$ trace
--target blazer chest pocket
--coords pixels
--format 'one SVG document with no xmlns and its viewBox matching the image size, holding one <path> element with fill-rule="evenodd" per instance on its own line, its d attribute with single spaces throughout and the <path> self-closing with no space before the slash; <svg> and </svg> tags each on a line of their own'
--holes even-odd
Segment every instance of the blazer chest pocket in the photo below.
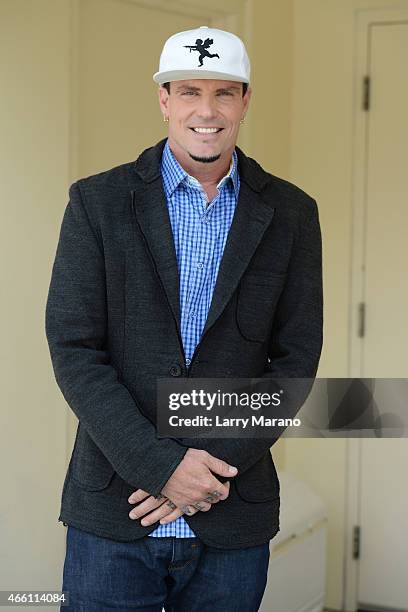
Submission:
<svg viewBox="0 0 408 612">
<path fill-rule="evenodd" d="M 236 318 L 238 328 L 242 336 L 249 341 L 262 342 L 267 339 L 272 327 L 274 312 L 281 293 L 284 287 L 287 275 L 284 273 L 272 273 L 264 272 L 263 274 L 251 272 L 251 275 L 244 275 L 240 283 L 238 291 Z"/>
<path fill-rule="evenodd" d="M 258 503 L 269 501 L 279 498 L 280 490 L 279 482 L 271 454 L 268 450 L 267 453 L 256 463 L 250 468 L 241 474 L 236 476 L 232 481 L 235 485 L 238 494 L 244 501 Z"/>
<path fill-rule="evenodd" d="M 108 461 L 81 424 L 79 422 L 72 456 L 72 478 L 78 485 L 88 491 L 99 491 L 108 487 L 115 472 L 113 467 Z"/>
</svg>

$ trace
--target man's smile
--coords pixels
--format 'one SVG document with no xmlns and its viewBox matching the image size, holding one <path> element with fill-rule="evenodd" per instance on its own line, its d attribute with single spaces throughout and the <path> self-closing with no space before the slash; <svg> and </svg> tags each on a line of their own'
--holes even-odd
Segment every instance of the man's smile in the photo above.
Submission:
<svg viewBox="0 0 408 612">
<path fill-rule="evenodd" d="M 189 129 L 196 134 L 204 135 L 208 136 L 209 135 L 214 135 L 219 133 L 225 128 L 215 127 L 190 127 Z"/>
</svg>

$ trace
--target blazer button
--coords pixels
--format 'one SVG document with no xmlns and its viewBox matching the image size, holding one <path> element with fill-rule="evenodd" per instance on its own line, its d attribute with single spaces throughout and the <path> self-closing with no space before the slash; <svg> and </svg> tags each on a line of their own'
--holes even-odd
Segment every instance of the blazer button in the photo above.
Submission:
<svg viewBox="0 0 408 612">
<path fill-rule="evenodd" d="M 173 364 L 169 369 L 169 372 L 171 376 L 175 376 L 176 377 L 181 375 L 182 373 L 182 369 L 180 365 L 176 363 L 177 364 Z"/>
</svg>

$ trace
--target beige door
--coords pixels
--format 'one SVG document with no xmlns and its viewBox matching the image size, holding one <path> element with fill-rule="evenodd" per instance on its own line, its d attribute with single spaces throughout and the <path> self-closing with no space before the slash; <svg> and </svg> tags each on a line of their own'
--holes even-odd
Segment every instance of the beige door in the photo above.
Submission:
<svg viewBox="0 0 408 612">
<path fill-rule="evenodd" d="M 364 115 L 364 151 L 362 167 L 363 203 L 361 230 L 356 237 L 361 259 L 353 262 L 362 269 L 360 301 L 365 304 L 365 330 L 358 348 L 354 347 L 354 375 L 366 377 L 399 378 L 408 377 L 407 347 L 408 343 L 408 277 L 407 273 L 408 255 L 408 19 L 399 19 L 394 15 L 389 19 L 375 20 L 367 24 L 366 37 L 367 45 L 366 68 L 370 81 L 369 106 Z M 359 524 L 361 528 L 361 545 L 357 584 L 357 598 L 361 609 L 372 606 L 377 610 L 389 609 L 408 610 L 407 565 L 408 535 L 408 439 L 363 439 L 360 443 L 360 457 Z"/>
</svg>

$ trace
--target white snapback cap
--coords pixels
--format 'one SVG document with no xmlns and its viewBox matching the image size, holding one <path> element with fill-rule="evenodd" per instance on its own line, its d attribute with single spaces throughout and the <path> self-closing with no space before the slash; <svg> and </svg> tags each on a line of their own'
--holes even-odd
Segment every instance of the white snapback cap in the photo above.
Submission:
<svg viewBox="0 0 408 612">
<path fill-rule="evenodd" d="M 159 71 L 153 75 L 153 80 L 160 85 L 166 82 L 193 79 L 209 79 L 230 80 L 249 83 L 250 73 L 250 62 L 243 42 L 239 37 L 229 32 L 205 26 L 199 28 L 174 34 L 165 43 L 160 58 Z"/>
</svg>

